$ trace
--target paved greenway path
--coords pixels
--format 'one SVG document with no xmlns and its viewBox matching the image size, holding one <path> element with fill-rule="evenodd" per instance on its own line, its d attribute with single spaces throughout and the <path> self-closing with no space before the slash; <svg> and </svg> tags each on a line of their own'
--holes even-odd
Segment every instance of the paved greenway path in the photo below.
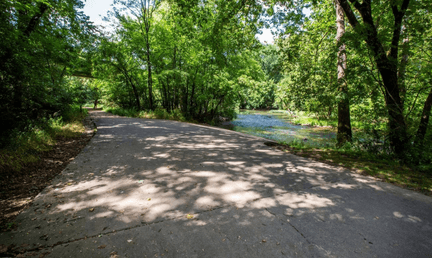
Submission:
<svg viewBox="0 0 432 258">
<path fill-rule="evenodd" d="M 35 200 L 32 206 L 18 217 L 19 230 L 0 234 L 0 243 L 3 247 L 12 244 L 25 255 L 45 257 L 393 257 L 432 257 L 432 198 L 308 159 L 284 153 L 263 145 L 265 140 L 221 129 L 171 121 L 125 118 L 110 116 L 102 112 L 93 112 L 99 130 L 89 144 L 69 166 Z"/>
</svg>

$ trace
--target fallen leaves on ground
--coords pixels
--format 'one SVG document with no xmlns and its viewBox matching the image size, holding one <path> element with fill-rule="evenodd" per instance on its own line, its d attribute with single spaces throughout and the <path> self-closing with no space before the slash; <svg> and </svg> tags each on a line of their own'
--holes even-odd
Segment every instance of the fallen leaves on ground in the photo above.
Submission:
<svg viewBox="0 0 432 258">
<path fill-rule="evenodd" d="M 8 248 L 6 245 L 0 244 L 0 253 L 4 253 L 7 252 Z"/>
<path fill-rule="evenodd" d="M 12 230 L 14 228 L 7 227 L 24 209 L 30 205 L 34 197 L 40 193 L 45 187 L 51 184 L 51 180 L 65 168 L 80 152 L 87 144 L 93 136 L 93 132 L 88 134 L 83 134 L 78 137 L 70 138 L 60 137 L 56 139 L 56 145 L 49 151 L 38 153 L 39 161 L 27 164 L 19 171 L 15 171 L 13 168 L 4 166 L 0 168 L 0 178 L 4 178 L 0 182 L 0 189 L 4 190 L 0 192 L 0 231 Z M 53 160 L 56 162 L 50 162 L 47 160 Z"/>
</svg>

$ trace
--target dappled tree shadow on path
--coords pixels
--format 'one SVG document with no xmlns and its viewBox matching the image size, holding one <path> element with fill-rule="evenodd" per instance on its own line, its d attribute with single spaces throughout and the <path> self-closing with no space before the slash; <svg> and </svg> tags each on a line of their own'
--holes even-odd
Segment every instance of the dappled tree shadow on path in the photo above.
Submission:
<svg viewBox="0 0 432 258">
<path fill-rule="evenodd" d="M 95 117 L 98 128 L 97 134 L 76 159 L 54 181 L 52 186 L 45 189 L 30 208 L 18 217 L 19 225 L 17 231 L 1 234 L 0 241 L 8 245 L 15 244 L 7 252 L 52 252 L 53 257 L 74 248 L 90 256 L 108 256 L 111 252 L 130 255 L 134 252 L 151 256 L 157 254 L 176 257 L 181 254 L 187 256 L 195 250 L 197 256 L 242 257 L 251 255 L 257 257 L 293 256 L 308 257 L 371 257 L 375 256 L 414 257 L 432 254 L 432 203 L 431 198 L 318 162 L 292 155 L 267 147 L 261 139 L 226 130 L 172 121 L 125 118 L 110 116 L 100 111 Z M 131 246 L 122 246 L 118 241 Z"/>
</svg>

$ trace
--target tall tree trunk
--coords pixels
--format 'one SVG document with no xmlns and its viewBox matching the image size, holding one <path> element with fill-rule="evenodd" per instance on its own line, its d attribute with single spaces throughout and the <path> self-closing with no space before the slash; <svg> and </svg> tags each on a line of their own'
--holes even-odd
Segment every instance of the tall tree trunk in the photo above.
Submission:
<svg viewBox="0 0 432 258">
<path fill-rule="evenodd" d="M 405 103 L 406 91 L 406 85 L 405 81 L 406 71 L 406 67 L 408 63 L 409 49 L 409 37 L 406 25 L 402 26 L 403 39 L 402 46 L 401 45 L 402 51 L 402 55 L 401 62 L 399 68 L 398 74 L 399 82 L 400 89 L 401 103 L 402 108 L 404 108 Z"/>
<path fill-rule="evenodd" d="M 336 0 L 335 2 L 336 13 L 337 35 L 336 37 L 338 49 L 338 59 L 337 66 L 338 74 L 339 96 L 340 98 L 338 102 L 338 121 L 337 144 L 339 146 L 341 146 L 347 142 L 352 142 L 352 132 L 350 118 L 350 107 L 349 100 L 348 87 L 345 74 L 347 67 L 346 46 L 342 38 L 345 32 L 344 15 L 342 8 Z"/>
<path fill-rule="evenodd" d="M 360 13 L 364 26 L 361 26 L 356 16 L 352 10 L 350 5 L 347 0 L 335 0 L 340 4 L 352 27 L 356 30 L 362 27 L 366 37 L 365 41 L 374 54 L 374 58 L 383 81 L 385 92 L 384 94 L 389 121 L 389 133 L 390 143 L 396 155 L 401 158 L 405 157 L 407 134 L 407 128 L 401 104 L 400 92 L 398 80 L 397 62 L 398 58 L 398 51 L 402 21 L 409 4 L 410 0 L 403 0 L 400 9 L 395 2 L 390 3 L 394 18 L 392 42 L 388 57 L 379 38 L 376 26 L 373 21 L 371 4 L 371 0 L 359 2 L 354 0 L 349 0 L 358 11 Z"/>
<path fill-rule="evenodd" d="M 139 112 L 140 109 L 141 111 L 141 106 L 139 98 L 139 95 L 135 85 L 134 85 L 132 81 L 130 82 L 133 89 L 133 91 L 135 96 L 136 104 Z"/>
<path fill-rule="evenodd" d="M 128 73 L 128 71 L 125 64 L 121 61 L 123 60 L 118 58 L 119 65 L 117 66 L 120 71 L 122 72 L 125 77 L 127 81 L 130 85 L 132 87 L 136 103 L 138 110 L 141 110 L 141 106 L 139 98 L 139 95 L 136 87 L 131 76 Z"/>
<path fill-rule="evenodd" d="M 138 110 L 141 110 L 141 106 L 138 92 L 136 87 L 134 83 L 133 82 L 132 77 L 128 75 L 126 70 L 125 68 L 125 73 L 126 77 L 128 80 L 133 90 L 135 99 L 136 101 L 136 103 Z"/>
<path fill-rule="evenodd" d="M 425 102 L 420 122 L 417 132 L 415 142 L 415 146 L 420 147 L 423 145 L 424 139 L 427 132 L 428 125 L 431 111 L 432 107 L 432 87 L 431 90 Z"/>
<path fill-rule="evenodd" d="M 146 43 L 147 53 L 147 62 L 148 78 L 147 82 L 149 94 L 149 99 L 150 109 L 153 110 L 154 110 L 153 96 L 152 91 L 152 72 L 150 54 L 150 47 L 148 35 L 148 29 L 147 32 L 147 38 Z"/>
<path fill-rule="evenodd" d="M 173 109 L 173 105 L 172 94 L 170 82 L 168 76 L 166 76 L 167 93 L 168 106 L 167 110 L 169 113 Z"/>
<path fill-rule="evenodd" d="M 188 109 L 188 97 L 189 79 L 188 77 L 186 78 L 185 87 L 183 89 L 183 93 L 181 107 L 181 111 L 184 113 L 186 113 Z"/>
<path fill-rule="evenodd" d="M 162 95 L 161 93 L 162 99 L 162 105 L 164 109 L 168 110 L 167 99 L 167 93 L 165 83 L 162 81 L 164 80 L 160 80 L 162 88 Z"/>
<path fill-rule="evenodd" d="M 188 109 L 189 115 L 193 116 L 195 112 L 194 107 L 195 90 L 196 86 L 195 78 L 193 78 L 192 84 L 191 95 L 189 99 L 190 103 L 189 104 L 189 111 Z"/>
<path fill-rule="evenodd" d="M 195 106 L 196 106 L 194 102 L 195 102 L 195 98 L 196 80 L 197 74 L 199 70 L 198 66 L 197 68 L 194 77 L 192 79 L 192 84 L 191 95 L 189 99 L 190 103 L 189 104 L 189 111 L 188 109 L 189 115 L 193 117 L 195 114 Z"/>
<path fill-rule="evenodd" d="M 140 16 L 135 14 L 138 19 L 140 26 L 141 34 L 144 40 L 146 51 L 146 59 L 148 76 L 147 79 L 148 96 L 149 104 L 149 108 L 154 111 L 154 104 L 152 84 L 152 69 L 151 58 L 149 33 L 151 25 L 151 20 L 153 12 L 157 7 L 161 0 L 154 0 L 153 1 L 147 0 L 140 0 L 137 7 L 141 10 Z M 130 1 L 131 4 L 134 1 Z"/>
<path fill-rule="evenodd" d="M 172 68 L 173 72 L 172 76 L 173 82 L 173 106 L 172 110 L 176 109 L 177 108 L 176 104 L 177 92 L 178 83 L 176 71 L 175 71 L 177 63 L 177 57 L 176 59 L 177 53 L 177 48 L 175 45 L 173 53 Z"/>
</svg>

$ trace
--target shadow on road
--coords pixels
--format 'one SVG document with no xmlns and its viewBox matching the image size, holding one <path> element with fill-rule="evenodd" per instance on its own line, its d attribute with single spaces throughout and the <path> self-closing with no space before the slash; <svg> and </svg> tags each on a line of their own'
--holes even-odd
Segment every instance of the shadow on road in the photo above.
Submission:
<svg viewBox="0 0 432 258">
<path fill-rule="evenodd" d="M 174 257 L 275 257 L 287 255 L 291 257 L 425 257 L 432 254 L 432 200 L 428 197 L 318 162 L 285 153 L 265 146 L 262 140 L 226 130 L 171 121 L 124 118 L 111 116 L 99 111 L 95 118 L 99 129 L 91 142 L 55 181 L 52 186 L 44 190 L 31 207 L 18 217 L 19 226 L 17 231 L 0 235 L 0 242 L 10 245 L 8 252 L 45 253 L 54 257 L 81 251 L 82 255 L 107 257 L 140 254 Z"/>
</svg>

